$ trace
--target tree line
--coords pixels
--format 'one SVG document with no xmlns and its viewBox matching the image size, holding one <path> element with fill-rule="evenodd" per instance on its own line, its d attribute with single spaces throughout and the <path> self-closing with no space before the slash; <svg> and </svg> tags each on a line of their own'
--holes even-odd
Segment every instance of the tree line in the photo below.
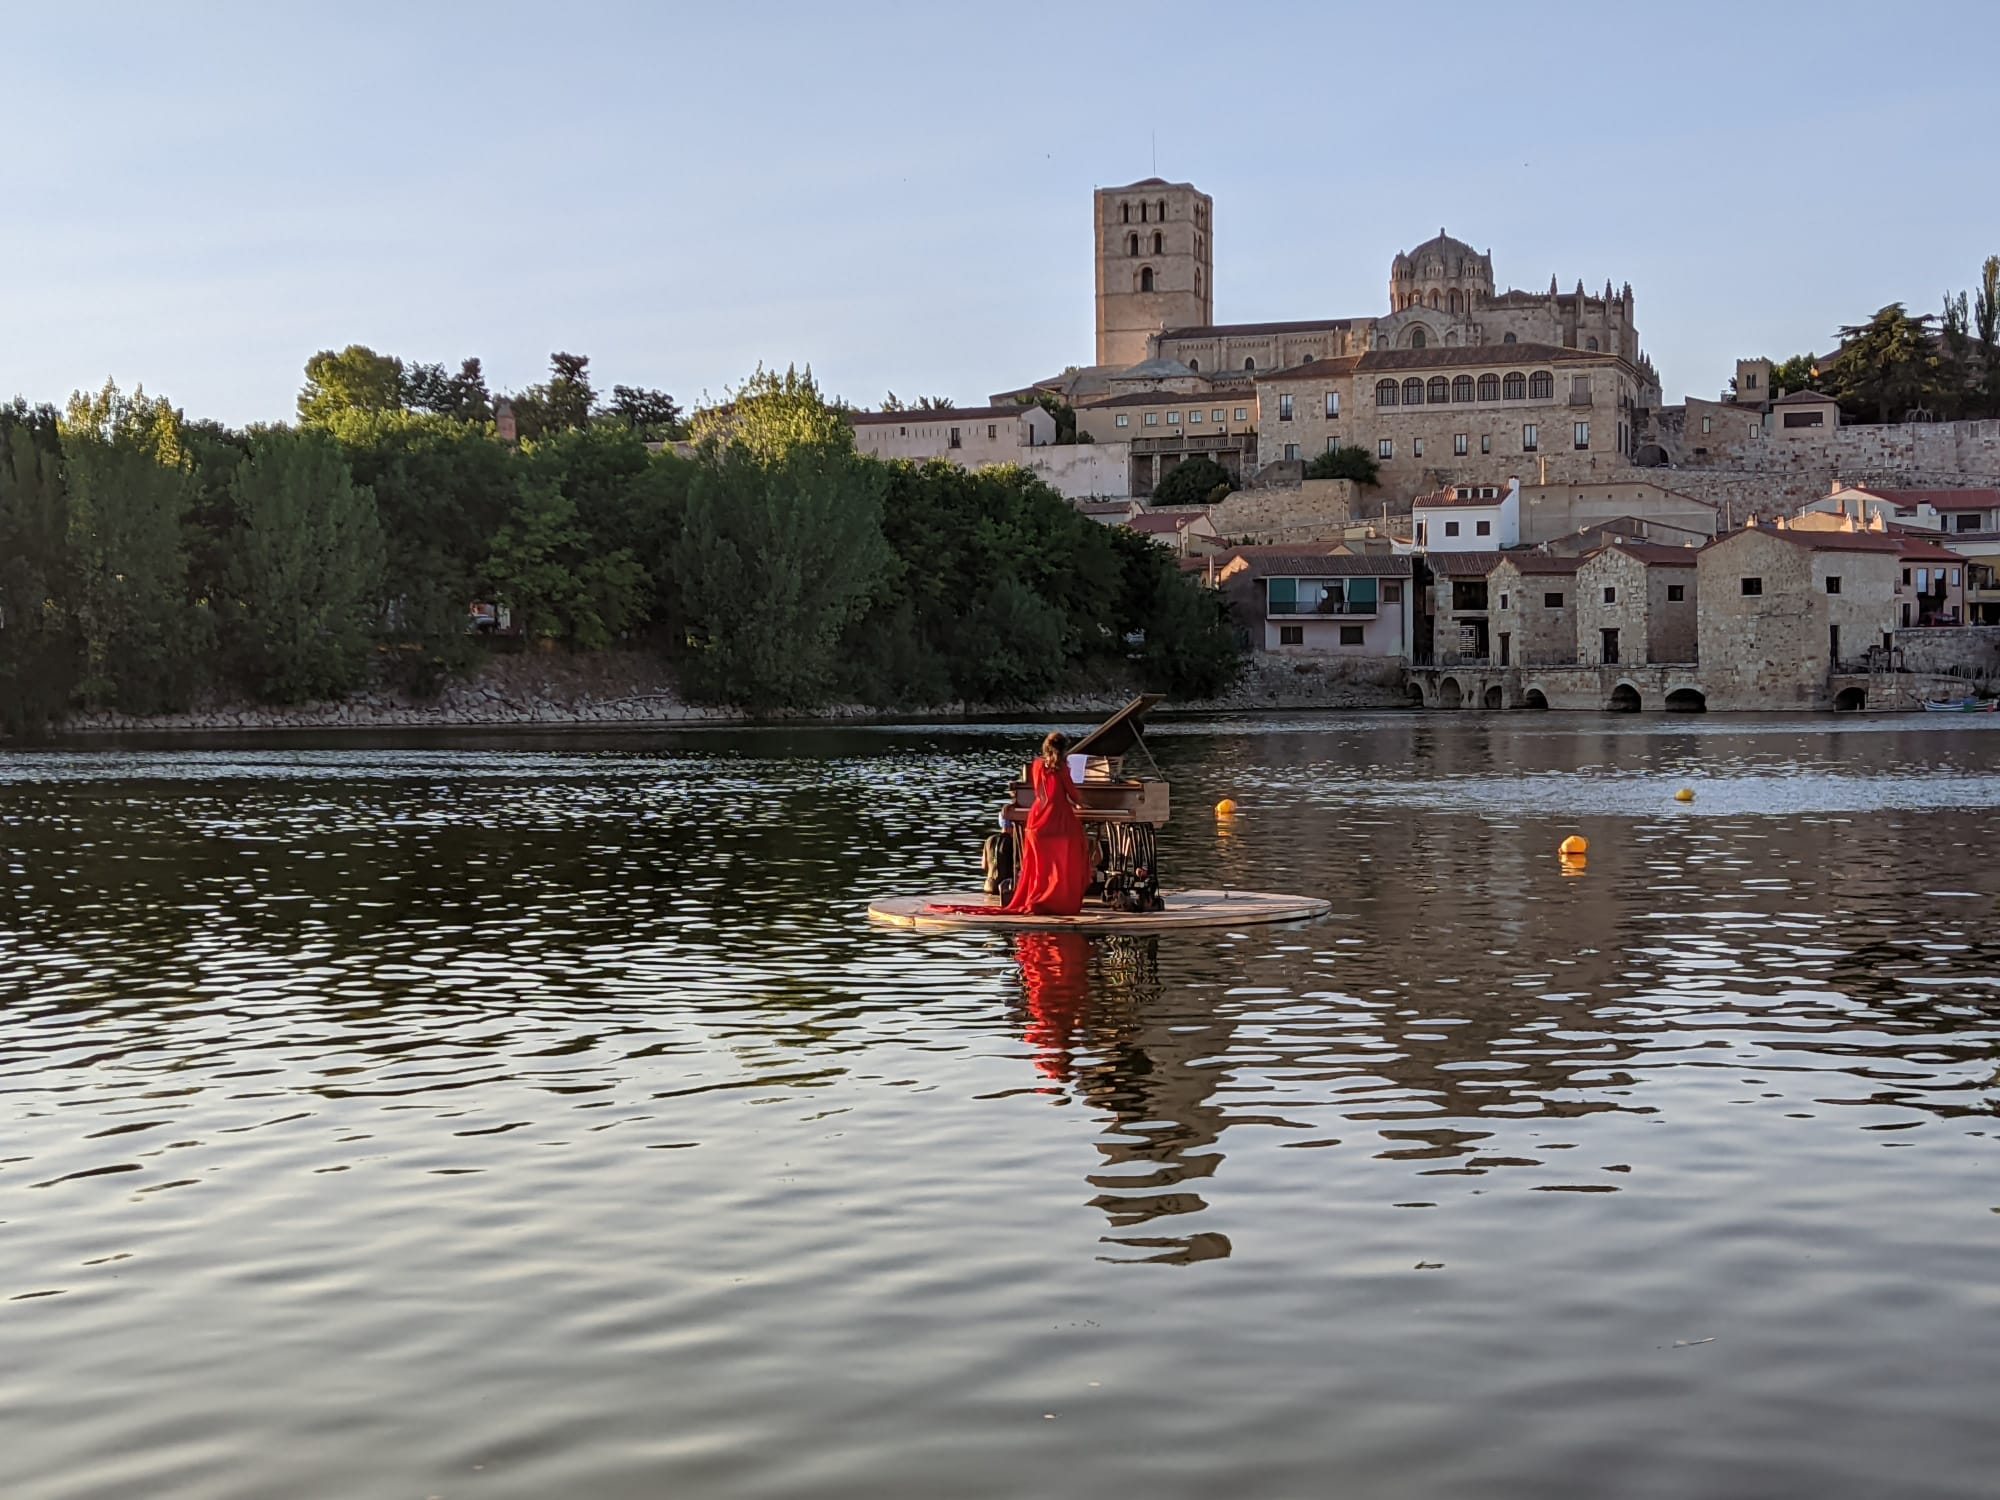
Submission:
<svg viewBox="0 0 2000 1500">
<path fill-rule="evenodd" d="M 1852 421 L 1889 423 L 1912 419 L 1957 420 L 2000 418 L 2000 255 L 1984 261 L 1979 284 L 1971 291 L 1946 292 L 1940 315 L 1912 315 L 1900 301 L 1883 308 L 1866 322 L 1839 328 L 1836 349 L 1826 356 L 1800 355 L 1774 363 L 1770 382 L 1773 391 L 1814 390 L 1833 397 Z"/>
<path fill-rule="evenodd" d="M 892 709 L 963 701 L 1028 704 L 1068 688 L 1136 685 L 1191 697 L 1221 690 L 1237 660 L 1221 608 L 1144 537 L 1096 524 L 1026 471 L 880 462 L 857 454 L 850 425 L 805 370 L 759 371 L 718 403 L 687 413 L 663 393 L 619 385 L 600 399 L 583 356 L 555 354 L 547 381 L 508 398 L 518 440 L 505 441 L 477 359 L 452 371 L 352 347 L 310 359 L 295 422 L 238 429 L 188 417 L 167 400 L 111 386 L 55 406 L 0 406 L 0 730 L 29 734 L 78 708 L 159 714 L 218 699 L 287 703 L 324 699 L 377 683 L 427 695 L 498 648 L 469 632 L 473 602 L 504 604 L 522 642 L 582 652 L 619 647 L 661 653 L 691 698 L 763 712 L 851 701 Z"/>
</svg>

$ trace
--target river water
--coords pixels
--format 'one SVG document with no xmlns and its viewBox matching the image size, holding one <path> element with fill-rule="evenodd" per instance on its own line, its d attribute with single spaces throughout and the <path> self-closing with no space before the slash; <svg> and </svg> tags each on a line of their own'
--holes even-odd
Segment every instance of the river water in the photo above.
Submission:
<svg viewBox="0 0 2000 1500">
<path fill-rule="evenodd" d="M 2000 876 L 2000 739 L 1983 724 L 1932 721 L 1397 715 L 1164 724 L 1152 738 L 1180 811 L 1162 842 L 1169 882 L 1323 893 L 1334 914 L 1309 925 L 1091 942 L 871 930 L 861 912 L 875 894 L 965 885 L 1004 778 L 1045 725 L 60 750 L 0 756 L 0 1493 L 12 1500 L 729 1496 L 1990 1497 L 2000 1486 Z M 1554 851 L 1572 831 L 1592 841 L 1587 866 L 1566 870 Z"/>
</svg>

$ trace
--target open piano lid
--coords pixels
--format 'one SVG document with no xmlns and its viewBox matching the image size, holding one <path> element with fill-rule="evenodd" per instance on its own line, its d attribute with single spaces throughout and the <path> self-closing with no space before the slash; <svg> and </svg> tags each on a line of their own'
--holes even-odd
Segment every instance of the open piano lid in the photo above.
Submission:
<svg viewBox="0 0 2000 1500">
<path fill-rule="evenodd" d="M 1142 728 L 1146 715 L 1164 699 L 1164 695 L 1147 694 L 1136 697 L 1086 735 L 1070 746 L 1068 753 L 1110 758 L 1122 757 L 1130 753 L 1134 745 L 1142 745 Z"/>
</svg>

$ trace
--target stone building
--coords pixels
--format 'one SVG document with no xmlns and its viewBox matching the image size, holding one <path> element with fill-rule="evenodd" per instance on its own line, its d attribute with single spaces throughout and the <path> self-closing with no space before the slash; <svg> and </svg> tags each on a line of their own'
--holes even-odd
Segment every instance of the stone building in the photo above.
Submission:
<svg viewBox="0 0 2000 1500">
<path fill-rule="evenodd" d="M 969 469 L 1023 461 L 1022 449 L 1055 445 L 1056 419 L 1041 406 L 1016 404 L 962 409 L 848 412 L 847 419 L 854 430 L 857 452 L 876 458 L 922 461 L 944 459 Z"/>
<path fill-rule="evenodd" d="M 1199 392 L 1159 389 L 1104 396 L 1076 405 L 1078 429 L 1096 444 L 1129 443 L 1132 466 L 1123 493 L 1148 497 L 1171 469 L 1187 458 L 1199 456 L 1214 459 L 1237 481 L 1257 468 L 1257 411 L 1255 393 L 1247 388 L 1237 391 L 1218 390 Z"/>
<path fill-rule="evenodd" d="M 1520 500 L 1520 541 L 1531 546 L 1551 543 L 1609 526 L 1618 535 L 1619 523 L 1628 523 L 1622 533 L 1634 540 L 1649 540 L 1651 531 L 1671 532 L 1670 541 L 1676 545 L 1689 536 L 1712 540 L 1720 528 L 1718 509 L 1713 503 L 1675 491 L 1654 477 L 1612 477 L 1587 481 L 1529 483 L 1523 487 Z"/>
<path fill-rule="evenodd" d="M 1489 623 L 1491 648 L 1486 660 L 1499 667 L 1564 666 L 1577 663 L 1577 578 L 1582 559 L 1532 552 L 1502 554 L 1486 581 L 1492 604 Z"/>
<path fill-rule="evenodd" d="M 1870 647 L 1891 645 L 1897 625 L 1901 540 L 1875 533 L 1786 529 L 1756 526 L 1737 531 L 1702 549 L 1698 557 L 1698 656 L 1708 707 L 1716 709 L 1787 709 L 1826 706 L 1829 674 L 1839 665 L 1866 661 Z"/>
<path fill-rule="evenodd" d="M 1576 659 L 1581 666 L 1692 664 L 1698 656 L 1698 549 L 1625 542 L 1606 546 L 1584 558 L 1576 572 Z"/>
<path fill-rule="evenodd" d="M 1162 327 L 1211 324 L 1213 303 L 1212 199 L 1188 183 L 1172 184 L 1155 176 L 1122 188 L 1100 189 L 1095 193 L 1096 365 L 1123 369 L 1159 352 L 1150 345 Z"/>
</svg>

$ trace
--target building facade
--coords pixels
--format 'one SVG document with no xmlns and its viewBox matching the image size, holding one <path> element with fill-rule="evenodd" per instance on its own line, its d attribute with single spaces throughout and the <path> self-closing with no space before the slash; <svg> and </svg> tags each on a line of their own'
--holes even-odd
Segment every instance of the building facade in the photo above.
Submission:
<svg viewBox="0 0 2000 1500">
<path fill-rule="evenodd" d="M 1576 647 L 1579 666 L 1692 664 L 1698 660 L 1698 590 L 1697 549 L 1618 542 L 1585 557 L 1576 574 Z"/>
<path fill-rule="evenodd" d="M 1149 358 L 1153 337 L 1164 327 L 1212 322 L 1213 299 L 1212 199 L 1187 183 L 1173 184 L 1156 177 L 1118 188 L 1100 189 L 1095 193 L 1096 365 L 1124 368 Z"/>
</svg>

